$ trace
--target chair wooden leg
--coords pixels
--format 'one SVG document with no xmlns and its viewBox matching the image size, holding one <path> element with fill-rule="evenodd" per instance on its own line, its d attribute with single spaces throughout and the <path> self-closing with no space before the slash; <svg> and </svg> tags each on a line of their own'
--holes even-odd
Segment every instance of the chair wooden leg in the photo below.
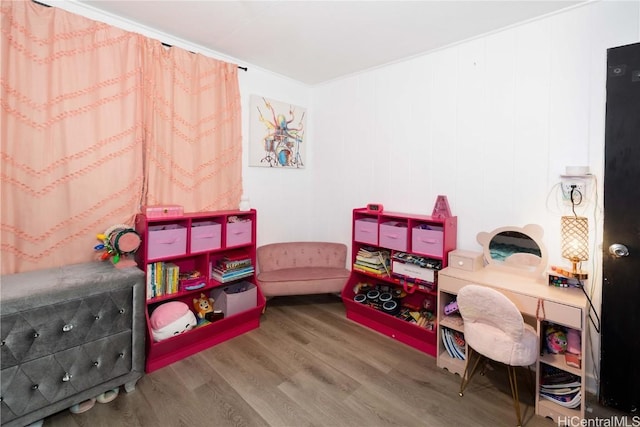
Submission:
<svg viewBox="0 0 640 427">
<path fill-rule="evenodd" d="M 462 376 L 459 394 L 462 398 L 464 390 L 470 381 L 476 371 L 479 363 L 484 357 L 480 353 L 474 352 L 470 346 L 468 346 L 467 362 Z M 476 353 L 476 359 L 472 367 L 470 372 L 469 369 L 472 363 L 472 356 Z"/>
<path fill-rule="evenodd" d="M 509 379 L 513 401 L 517 419 L 517 426 L 519 427 L 522 425 L 520 407 L 519 397 L 518 393 L 516 373 L 514 366 L 507 366 L 508 369 Z"/>
</svg>

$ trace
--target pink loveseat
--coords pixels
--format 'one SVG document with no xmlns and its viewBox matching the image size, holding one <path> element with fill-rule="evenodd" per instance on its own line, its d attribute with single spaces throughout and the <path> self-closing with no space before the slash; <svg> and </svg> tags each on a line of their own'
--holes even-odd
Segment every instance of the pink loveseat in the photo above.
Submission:
<svg viewBox="0 0 640 427">
<path fill-rule="evenodd" d="M 287 242 L 268 244 L 257 248 L 257 279 L 261 290 L 265 297 L 288 295 L 299 295 L 329 293 L 340 293 L 347 281 L 350 273 L 346 266 L 347 247 L 345 244 L 328 242 Z"/>
</svg>

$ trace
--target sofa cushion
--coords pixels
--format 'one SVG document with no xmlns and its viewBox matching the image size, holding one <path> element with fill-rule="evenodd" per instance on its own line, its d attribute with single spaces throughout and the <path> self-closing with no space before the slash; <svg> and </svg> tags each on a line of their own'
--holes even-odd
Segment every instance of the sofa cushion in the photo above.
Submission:
<svg viewBox="0 0 640 427">
<path fill-rule="evenodd" d="M 344 279 L 349 277 L 349 272 L 346 268 L 324 267 L 302 267 L 298 268 L 289 268 L 277 270 L 261 272 L 257 278 L 262 283 L 292 281 L 310 281 L 322 279 Z"/>
<path fill-rule="evenodd" d="M 349 276 L 349 272 L 347 269 L 333 268 L 310 267 L 306 268 L 298 268 L 279 270 L 260 273 L 258 279 L 262 293 L 266 297 L 289 295 L 318 294 L 323 293 L 337 293 L 341 292 Z"/>
</svg>

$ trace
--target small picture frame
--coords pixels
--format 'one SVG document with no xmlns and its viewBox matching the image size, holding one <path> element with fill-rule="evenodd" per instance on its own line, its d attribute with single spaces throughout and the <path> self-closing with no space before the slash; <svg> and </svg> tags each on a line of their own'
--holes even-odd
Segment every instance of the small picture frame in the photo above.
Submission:
<svg viewBox="0 0 640 427">
<path fill-rule="evenodd" d="M 447 196 L 443 195 L 438 195 L 433 209 L 432 216 L 439 218 L 448 218 L 452 216 L 451 213 L 447 198 Z"/>
</svg>

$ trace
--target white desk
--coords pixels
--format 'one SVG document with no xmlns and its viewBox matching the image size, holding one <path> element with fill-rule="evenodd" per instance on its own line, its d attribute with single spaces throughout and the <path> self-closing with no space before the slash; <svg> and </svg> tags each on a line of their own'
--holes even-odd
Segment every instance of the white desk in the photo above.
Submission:
<svg viewBox="0 0 640 427">
<path fill-rule="evenodd" d="M 573 288 L 561 288 L 549 286 L 544 278 L 537 279 L 501 271 L 497 268 L 490 267 L 481 267 L 474 272 L 450 266 L 440 271 L 438 275 L 438 333 L 437 366 L 462 376 L 465 366 L 465 361 L 450 357 L 442 343 L 441 328 L 449 328 L 463 332 L 462 318 L 444 315 L 444 306 L 456 298 L 458 291 L 467 284 L 476 284 L 490 287 L 500 291 L 512 300 L 522 313 L 526 320 L 536 328 L 540 340 L 543 341 L 541 323 L 545 321 L 570 327 L 581 331 L 581 339 L 583 360 L 579 369 L 567 366 L 563 355 L 544 354 L 536 361 L 536 372 L 540 372 L 540 363 L 550 365 L 581 377 L 581 402 L 579 408 L 569 409 L 543 398 L 536 392 L 535 412 L 539 415 L 552 418 L 556 424 L 570 417 L 578 416 L 584 419 L 586 383 L 585 373 L 586 343 L 585 335 L 588 305 L 587 300 L 582 290 Z M 540 377 L 536 374 L 536 390 L 540 389 Z"/>
</svg>

